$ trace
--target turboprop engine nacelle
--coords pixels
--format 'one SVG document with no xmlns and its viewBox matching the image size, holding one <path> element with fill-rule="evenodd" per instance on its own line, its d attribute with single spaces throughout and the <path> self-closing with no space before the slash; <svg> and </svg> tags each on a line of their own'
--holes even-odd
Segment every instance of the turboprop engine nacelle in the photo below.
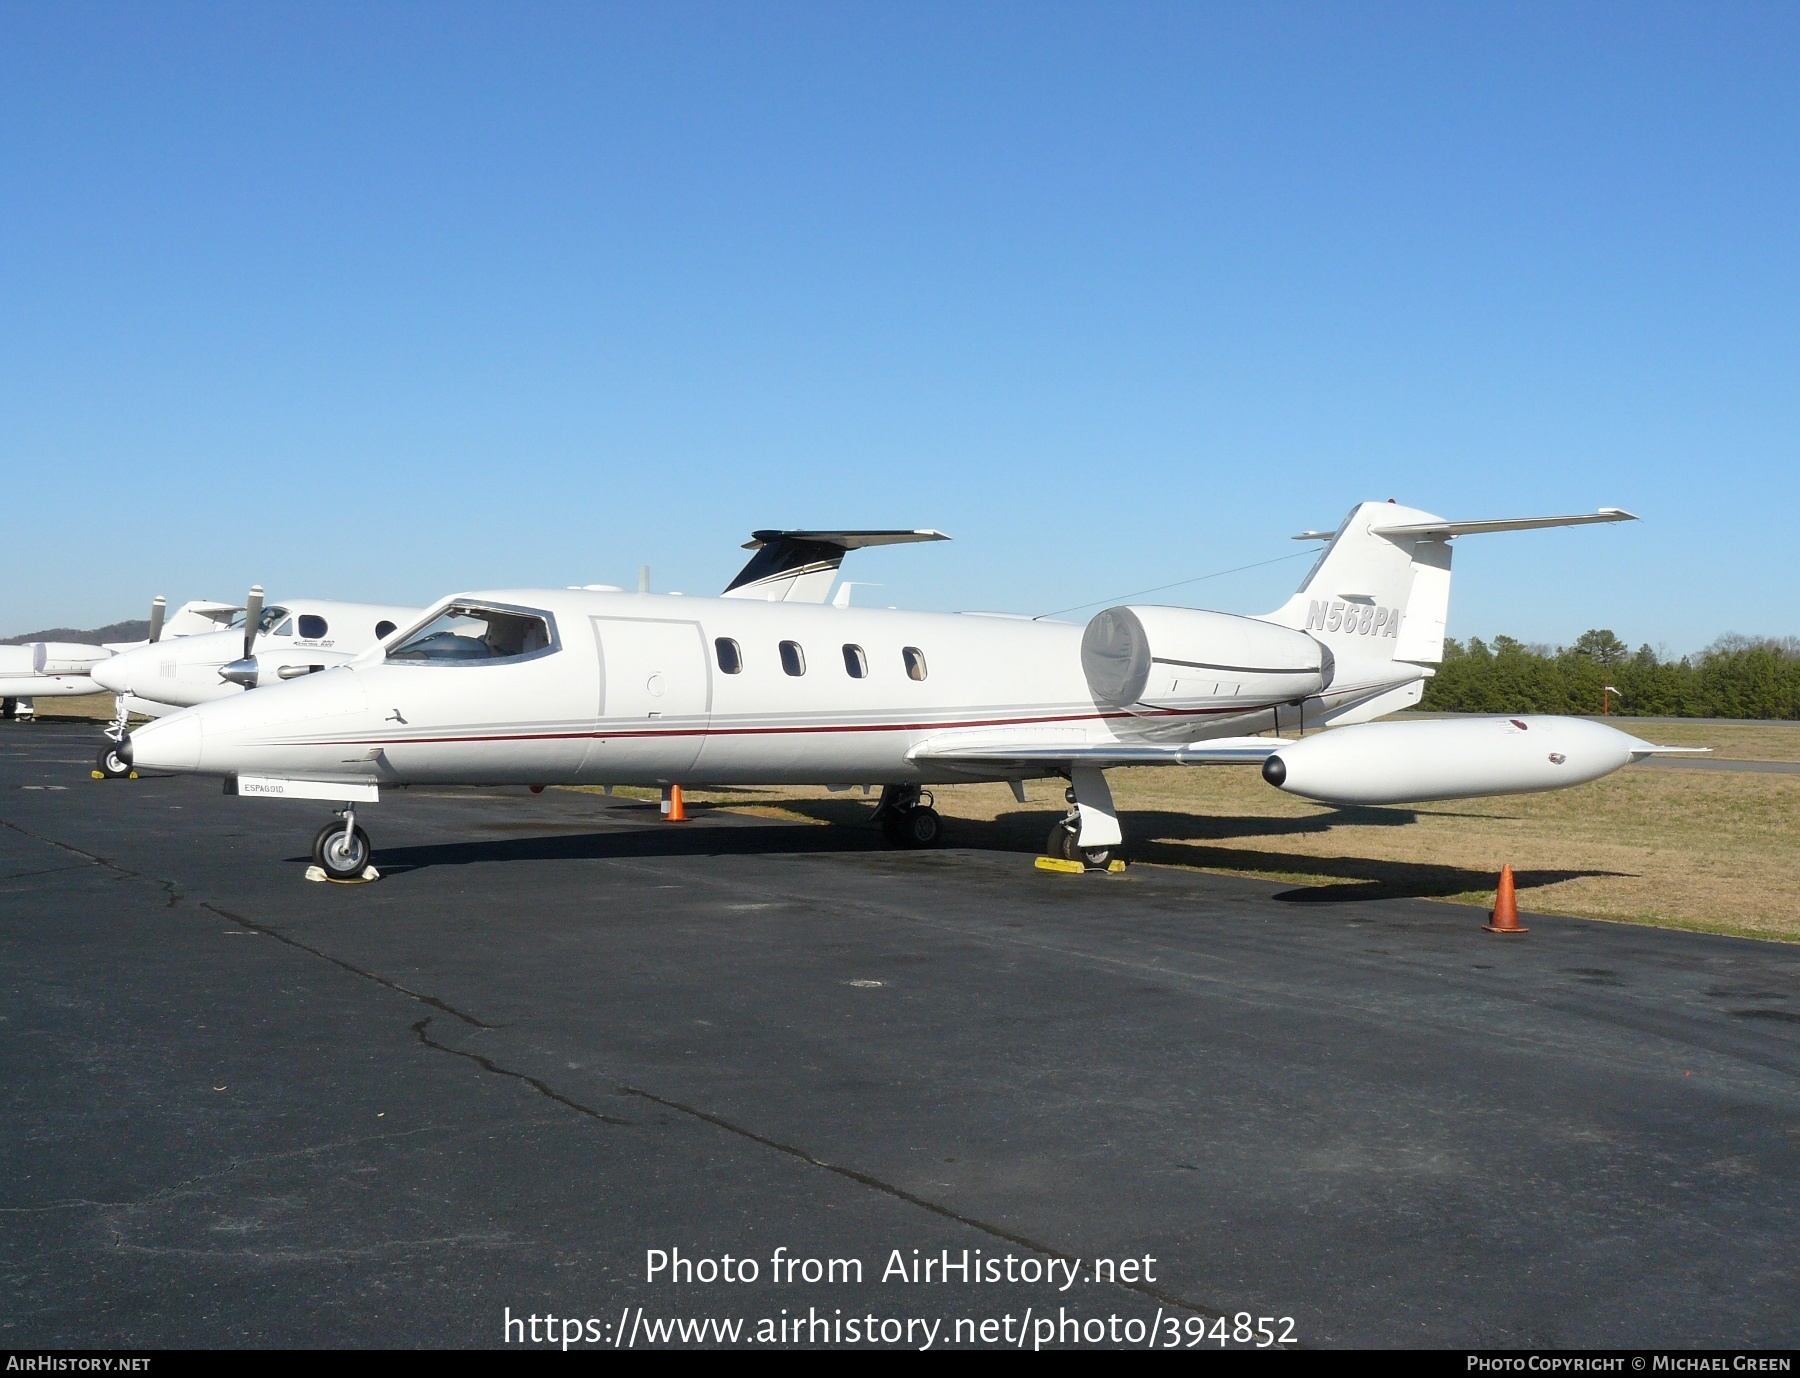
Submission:
<svg viewBox="0 0 1800 1378">
<path fill-rule="evenodd" d="M 1319 691 L 1329 679 L 1329 653 L 1308 634 L 1257 619 L 1206 611 L 1157 606 L 1120 606 L 1095 615 L 1084 632 L 1080 659 L 1095 702 L 1137 713 L 1260 705 L 1296 701 Z"/>
<path fill-rule="evenodd" d="M 218 672 L 222 680 L 250 689 L 297 678 L 336 666 L 350 663 L 356 657 L 352 654 L 306 648 L 296 650 L 268 652 L 236 660 L 221 667 Z"/>
<path fill-rule="evenodd" d="M 1286 791 L 1324 802 L 1345 805 L 1393 804 L 1552 790 L 1594 780 L 1656 750 L 1649 743 L 1593 721 L 1563 717 L 1521 717 L 1374 723 L 1329 730 L 1283 746 L 1263 763 L 1264 780 Z"/>
</svg>

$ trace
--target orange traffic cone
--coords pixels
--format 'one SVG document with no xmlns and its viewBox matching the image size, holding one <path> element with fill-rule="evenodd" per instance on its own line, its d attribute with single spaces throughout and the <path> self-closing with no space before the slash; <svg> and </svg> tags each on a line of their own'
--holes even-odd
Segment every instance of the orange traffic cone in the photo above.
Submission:
<svg viewBox="0 0 1800 1378">
<path fill-rule="evenodd" d="M 668 791 L 669 798 L 665 822 L 682 822 L 689 821 L 684 806 L 682 791 L 680 785 L 671 785 Z"/>
<path fill-rule="evenodd" d="M 1488 924 L 1484 925 L 1487 931 L 1504 934 L 1523 934 L 1530 931 L 1519 923 L 1513 870 L 1510 864 L 1505 864 L 1498 880 L 1495 905 Z"/>
</svg>

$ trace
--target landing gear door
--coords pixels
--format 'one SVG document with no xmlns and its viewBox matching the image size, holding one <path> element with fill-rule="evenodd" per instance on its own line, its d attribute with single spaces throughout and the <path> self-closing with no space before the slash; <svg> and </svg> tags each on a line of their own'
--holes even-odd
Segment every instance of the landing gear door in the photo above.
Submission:
<svg viewBox="0 0 1800 1378">
<path fill-rule="evenodd" d="M 600 661 L 599 731 L 581 774 L 605 783 L 661 780 L 679 784 L 701 751 L 710 711 L 710 669 L 700 625 L 691 621 L 605 617 L 592 619 Z"/>
</svg>

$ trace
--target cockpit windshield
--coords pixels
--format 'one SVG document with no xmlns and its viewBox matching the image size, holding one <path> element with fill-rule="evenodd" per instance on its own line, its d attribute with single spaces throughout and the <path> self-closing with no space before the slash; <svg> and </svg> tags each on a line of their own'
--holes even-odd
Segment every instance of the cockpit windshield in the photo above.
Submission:
<svg viewBox="0 0 1800 1378">
<path fill-rule="evenodd" d="M 554 621 L 549 614 L 526 609 L 455 603 L 386 654 L 389 662 L 452 664 L 485 664 L 531 657 L 556 647 Z"/>
</svg>

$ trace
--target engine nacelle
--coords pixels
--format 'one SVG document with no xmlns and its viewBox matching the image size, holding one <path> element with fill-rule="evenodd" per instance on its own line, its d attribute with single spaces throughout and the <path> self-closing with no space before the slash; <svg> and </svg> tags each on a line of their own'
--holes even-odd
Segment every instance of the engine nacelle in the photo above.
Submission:
<svg viewBox="0 0 1800 1378">
<path fill-rule="evenodd" d="M 74 643 L 40 642 L 31 644 L 35 673 L 47 675 L 86 675 L 97 662 L 110 658 L 112 652 L 100 646 Z"/>
<path fill-rule="evenodd" d="M 1249 708 L 1296 701 L 1319 691 L 1327 680 L 1328 652 L 1308 634 L 1256 619 L 1206 611 L 1156 606 L 1123 606 L 1109 609 L 1093 617 L 1084 633 L 1080 656 L 1089 688 L 1097 703 L 1142 714 L 1173 710 Z"/>
<path fill-rule="evenodd" d="M 1650 744 L 1601 724 L 1573 717 L 1525 717 L 1373 723 L 1328 730 L 1283 746 L 1263 763 L 1264 780 L 1286 791 L 1323 802 L 1347 805 L 1392 804 L 1554 790 L 1602 778 L 1650 751 Z"/>
</svg>

